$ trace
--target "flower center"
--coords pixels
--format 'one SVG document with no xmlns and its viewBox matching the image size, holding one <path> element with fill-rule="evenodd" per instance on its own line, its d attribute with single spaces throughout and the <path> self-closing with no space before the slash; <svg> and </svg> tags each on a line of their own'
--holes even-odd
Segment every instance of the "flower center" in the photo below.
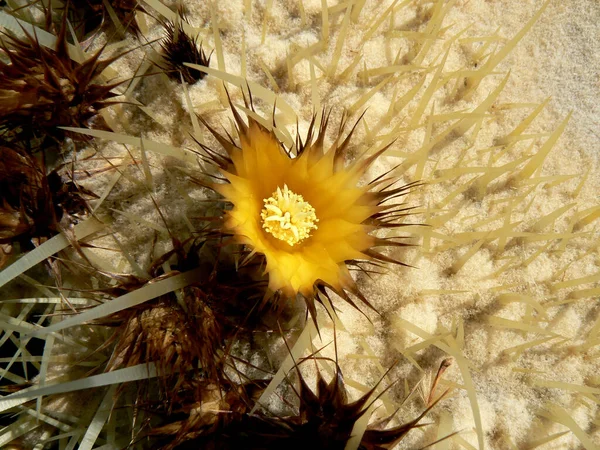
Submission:
<svg viewBox="0 0 600 450">
<path fill-rule="evenodd" d="M 315 210 L 302 196 L 297 194 L 292 191 L 284 184 L 283 190 L 278 187 L 271 197 L 263 200 L 265 206 L 261 212 L 261 216 L 264 229 L 276 238 L 285 241 L 291 246 L 295 245 L 308 237 L 312 229 L 317 229 L 318 218 L 316 217 Z"/>
</svg>

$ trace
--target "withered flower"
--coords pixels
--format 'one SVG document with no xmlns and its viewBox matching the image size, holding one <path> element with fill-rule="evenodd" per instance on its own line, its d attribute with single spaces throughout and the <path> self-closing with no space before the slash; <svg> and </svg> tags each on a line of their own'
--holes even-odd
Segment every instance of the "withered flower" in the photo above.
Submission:
<svg viewBox="0 0 600 450">
<path fill-rule="evenodd" d="M 357 400 L 353 402 L 349 402 L 341 370 L 336 363 L 336 370 L 333 379 L 328 383 L 324 380 L 319 370 L 317 370 L 317 389 L 314 393 L 307 384 L 302 375 L 298 372 L 300 386 L 297 392 L 300 402 L 298 415 L 279 419 L 288 431 L 281 434 L 279 442 L 271 448 L 314 448 L 326 450 L 343 450 L 351 437 L 354 426 L 357 420 L 367 413 L 373 401 L 378 397 L 372 398 L 373 394 L 377 388 L 379 383 Z M 427 407 L 418 417 L 400 426 L 385 430 L 385 425 L 392 420 L 392 416 L 368 426 L 360 444 L 359 448 L 367 450 L 377 450 L 390 449 L 403 439 L 410 430 L 422 427 L 418 422 L 444 397 L 444 395 Z"/>
<path fill-rule="evenodd" d="M 204 261 L 199 261 L 198 253 L 210 239 L 203 236 L 180 243 L 174 238 L 174 249 L 160 257 L 151 265 L 150 273 L 155 281 L 173 274 L 202 266 L 202 275 L 194 285 L 185 288 L 181 297 L 171 293 L 154 300 L 119 312 L 97 323 L 115 327 L 115 332 L 106 345 L 114 345 L 113 353 L 106 367 L 107 371 L 149 363 L 156 364 L 167 398 L 172 398 L 186 378 L 186 372 L 199 370 L 203 377 L 218 385 L 228 379 L 224 369 L 229 359 L 229 349 L 234 338 L 238 339 L 248 331 L 252 317 L 252 298 L 257 304 L 261 299 L 260 286 L 240 280 L 237 273 L 222 260 L 217 260 L 214 266 Z M 164 274 L 161 269 L 166 261 L 170 261 L 172 272 Z M 261 329 L 259 324 L 252 322 L 252 332 Z M 130 287 L 133 291 L 141 285 L 133 283 Z M 121 289 L 114 293 L 121 295 L 125 292 Z"/>
<path fill-rule="evenodd" d="M 169 77 L 181 83 L 181 76 L 187 84 L 193 84 L 205 77 L 206 73 L 185 66 L 184 63 L 190 63 L 203 66 L 208 67 L 210 63 L 210 54 L 208 58 L 202 47 L 202 43 L 198 44 L 198 37 L 193 38 L 185 31 L 182 22 L 183 18 L 180 15 L 176 21 L 167 21 L 163 23 L 166 33 L 166 37 L 160 42 L 163 52 L 163 62 L 159 66 Z"/>
<path fill-rule="evenodd" d="M 0 268 L 5 264 L 14 244 L 19 243 L 22 250 L 27 250 L 58 233 L 62 228 L 66 228 L 87 214 L 87 204 L 83 196 L 96 197 L 93 193 L 77 185 L 66 176 L 61 176 L 57 170 L 51 172 L 47 175 L 43 158 L 34 156 L 17 144 L 12 147 L 0 146 Z"/>
<path fill-rule="evenodd" d="M 115 331 L 105 346 L 114 345 L 114 349 L 105 370 L 110 371 L 126 367 L 152 363 L 157 367 L 159 381 L 166 404 L 173 405 L 181 387 L 190 376 L 202 375 L 218 386 L 225 378 L 223 369 L 226 358 L 226 336 L 220 322 L 204 298 L 205 294 L 200 288 L 186 288 L 182 304 L 174 294 L 165 295 L 157 299 L 120 312 L 98 322 L 104 326 L 115 326 Z"/>
<path fill-rule="evenodd" d="M 56 127 L 64 126 L 109 129 L 104 120 L 99 114 L 100 110 L 117 102 L 110 100 L 119 95 L 112 90 L 124 81 L 105 83 L 98 78 L 104 69 L 118 59 L 122 55 L 100 60 L 103 48 L 81 63 L 71 59 L 66 38 L 67 27 L 65 17 L 57 35 L 54 49 L 47 48 L 40 44 L 36 36 L 24 31 L 25 37 L 21 38 L 5 33 L 0 37 L 0 48 L 6 60 L 0 59 L 0 132 L 5 140 L 30 142 L 34 140 L 43 140 L 48 136 L 57 141 L 61 141 L 65 136 L 65 132 Z M 82 139 L 82 135 L 73 134 L 72 139 Z"/>
</svg>

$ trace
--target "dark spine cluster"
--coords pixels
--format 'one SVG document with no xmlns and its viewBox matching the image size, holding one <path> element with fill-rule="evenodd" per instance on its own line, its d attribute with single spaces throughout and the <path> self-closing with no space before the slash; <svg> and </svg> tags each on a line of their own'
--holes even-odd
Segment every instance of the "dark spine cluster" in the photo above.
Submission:
<svg viewBox="0 0 600 450">
<path fill-rule="evenodd" d="M 3 57 L 0 61 L 0 138 L 7 142 L 21 142 L 33 150 L 42 149 L 51 141 L 60 144 L 65 136 L 65 132 L 57 127 L 93 127 L 103 129 L 109 128 L 99 114 L 102 109 L 114 103 L 114 99 L 117 95 L 113 90 L 123 82 L 106 83 L 100 80 L 100 75 L 104 69 L 118 59 L 121 55 L 101 60 L 103 48 L 80 63 L 72 59 L 68 48 L 66 19 L 58 30 L 54 48 L 48 48 L 39 43 L 37 37 L 23 30 L 24 38 L 5 33 L 0 37 L 0 46 Z M 48 10 L 47 15 L 51 18 L 52 12 Z M 76 140 L 78 135 L 72 134 Z"/>
<path fill-rule="evenodd" d="M 172 22 L 164 22 L 165 36 L 161 42 L 163 61 L 160 65 L 161 69 L 171 78 L 179 82 L 183 81 L 189 84 L 193 84 L 205 77 L 205 73 L 185 66 L 184 63 L 189 63 L 198 65 L 208 67 L 210 63 L 210 54 L 208 58 L 197 38 L 193 38 L 185 31 L 182 21 L 180 17 L 178 21 Z"/>
</svg>

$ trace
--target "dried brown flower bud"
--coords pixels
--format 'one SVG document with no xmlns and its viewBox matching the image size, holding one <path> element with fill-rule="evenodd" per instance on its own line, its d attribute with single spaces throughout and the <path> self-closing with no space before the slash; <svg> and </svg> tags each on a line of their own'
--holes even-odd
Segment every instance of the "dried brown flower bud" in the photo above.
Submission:
<svg viewBox="0 0 600 450">
<path fill-rule="evenodd" d="M 210 63 L 210 55 L 207 57 L 202 47 L 202 43 L 198 44 L 198 38 L 193 38 L 183 29 L 180 17 L 178 21 L 172 22 L 166 22 L 163 24 L 166 32 L 166 36 L 161 42 L 161 46 L 163 50 L 163 63 L 158 66 L 171 78 L 181 83 L 181 76 L 187 84 L 192 84 L 204 78 L 206 74 L 197 70 L 191 69 L 183 64 L 190 63 L 203 66 L 208 67 Z"/>
<path fill-rule="evenodd" d="M 114 103 L 111 99 L 117 96 L 112 90 L 123 82 L 104 83 L 99 77 L 103 70 L 118 59 L 121 54 L 101 61 L 102 49 L 80 63 L 71 59 L 66 38 L 66 20 L 64 20 L 58 32 L 54 49 L 44 47 L 37 38 L 24 30 L 25 37 L 21 38 L 11 34 L 5 34 L 0 37 L 0 50 L 9 62 L 0 59 L 0 133 L 5 142 L 42 140 L 48 137 L 60 142 L 67 134 L 57 127 L 64 126 L 109 129 L 102 117 L 97 115 L 100 110 Z M 73 134 L 72 139 L 83 139 L 81 134 Z M 33 148 L 41 146 L 38 142 Z"/>
</svg>

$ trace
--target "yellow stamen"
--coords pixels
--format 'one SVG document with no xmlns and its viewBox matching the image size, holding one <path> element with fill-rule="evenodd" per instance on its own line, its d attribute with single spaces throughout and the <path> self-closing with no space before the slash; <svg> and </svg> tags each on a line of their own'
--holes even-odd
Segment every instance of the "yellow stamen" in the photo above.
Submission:
<svg viewBox="0 0 600 450">
<path fill-rule="evenodd" d="M 317 229 L 316 221 L 318 222 L 314 209 L 302 196 L 297 194 L 292 191 L 284 184 L 283 190 L 278 187 L 271 197 L 263 200 L 265 205 L 261 213 L 264 229 L 276 238 L 285 241 L 291 246 L 295 245 L 308 237 L 312 229 Z"/>
</svg>

